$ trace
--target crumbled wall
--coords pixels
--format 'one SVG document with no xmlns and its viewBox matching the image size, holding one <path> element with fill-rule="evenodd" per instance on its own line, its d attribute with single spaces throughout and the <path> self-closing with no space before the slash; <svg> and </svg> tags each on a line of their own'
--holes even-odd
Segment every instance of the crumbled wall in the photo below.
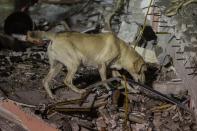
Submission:
<svg viewBox="0 0 197 131">
<path fill-rule="evenodd" d="M 181 78 L 184 85 L 189 91 L 189 92 L 192 97 L 191 103 L 191 107 L 196 108 L 197 104 L 197 99 L 196 95 L 197 91 L 196 87 L 197 75 L 196 77 L 197 61 L 196 57 L 197 49 L 196 51 L 197 43 L 197 30 L 196 32 L 197 24 L 197 4 L 196 2 L 188 4 L 187 6 L 183 6 L 178 10 L 177 14 L 170 17 L 166 17 L 165 13 L 167 9 L 174 5 L 175 6 L 177 6 L 182 0 L 177 3 L 172 4 L 169 0 L 157 0 L 156 5 L 160 7 L 160 11 L 161 15 L 160 21 L 163 21 L 167 23 L 160 23 L 159 31 L 166 32 L 170 33 L 170 34 L 160 37 L 162 39 L 163 37 L 162 44 L 163 50 L 164 50 L 172 56 L 174 60 L 175 67 L 177 71 L 180 78 Z M 196 109 L 194 113 L 197 113 Z"/>
</svg>

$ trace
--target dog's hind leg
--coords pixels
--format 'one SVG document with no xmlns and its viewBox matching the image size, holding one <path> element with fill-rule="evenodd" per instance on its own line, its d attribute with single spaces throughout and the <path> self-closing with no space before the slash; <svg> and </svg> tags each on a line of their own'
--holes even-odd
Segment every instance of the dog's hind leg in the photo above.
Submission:
<svg viewBox="0 0 197 131">
<path fill-rule="evenodd" d="M 103 81 L 107 79 L 106 74 L 106 64 L 104 63 L 99 65 L 98 64 L 98 68 L 101 79 Z M 105 86 L 107 90 L 110 90 L 110 87 L 106 84 L 103 85 Z"/>
<path fill-rule="evenodd" d="M 54 98 L 54 97 L 49 86 L 49 82 L 60 72 L 63 66 L 61 63 L 55 63 L 55 66 L 53 63 L 50 67 L 50 68 L 49 72 L 43 81 L 43 83 L 44 87 L 48 94 L 53 100 Z"/>
<path fill-rule="evenodd" d="M 85 90 L 83 89 L 79 89 L 75 86 L 73 84 L 73 78 L 78 68 L 78 66 L 73 66 L 72 64 L 72 67 L 68 67 L 67 65 L 67 73 L 66 77 L 64 81 L 65 85 L 72 89 L 74 91 L 78 93 L 85 93 Z"/>
</svg>

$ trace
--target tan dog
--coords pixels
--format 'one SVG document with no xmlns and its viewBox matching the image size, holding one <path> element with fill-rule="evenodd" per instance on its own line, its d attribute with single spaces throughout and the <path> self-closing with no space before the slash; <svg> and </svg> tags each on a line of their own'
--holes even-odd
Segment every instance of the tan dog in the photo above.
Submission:
<svg viewBox="0 0 197 131">
<path fill-rule="evenodd" d="M 67 74 L 64 83 L 74 91 L 80 93 L 86 92 L 82 89 L 79 89 L 72 84 L 72 80 L 77 70 L 81 63 L 85 65 L 90 65 L 98 68 L 100 75 L 102 80 L 106 80 L 106 69 L 107 67 L 119 69 L 123 68 L 129 72 L 136 81 L 140 80 L 139 81 L 143 83 L 145 82 L 145 78 L 144 71 L 146 71 L 146 66 L 144 61 L 142 57 L 132 48 L 127 46 L 125 42 L 116 37 L 113 33 L 91 34 L 85 34 L 73 32 L 59 33 L 53 33 L 38 31 L 31 31 L 33 32 L 28 32 L 27 39 L 29 41 L 41 43 L 43 39 L 47 39 L 53 41 L 48 47 L 48 54 L 50 66 L 50 70 L 48 74 L 44 80 L 44 86 L 47 92 L 51 98 L 54 98 L 48 84 L 60 71 L 64 64 L 67 68 Z"/>
</svg>

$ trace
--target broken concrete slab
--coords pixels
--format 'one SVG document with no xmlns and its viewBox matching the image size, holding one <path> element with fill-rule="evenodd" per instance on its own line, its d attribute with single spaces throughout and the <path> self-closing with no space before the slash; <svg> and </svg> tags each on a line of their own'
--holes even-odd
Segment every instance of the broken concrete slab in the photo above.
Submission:
<svg viewBox="0 0 197 131">
<path fill-rule="evenodd" d="M 161 82 L 157 81 L 159 82 L 154 82 L 153 85 L 153 89 L 155 89 L 155 90 L 167 95 L 174 94 L 180 94 L 181 92 L 185 92 L 187 91 L 185 87 L 184 87 L 182 83 L 178 82 L 167 82 L 163 81 L 165 82 Z"/>
<path fill-rule="evenodd" d="M 144 58 L 145 62 L 150 63 L 159 64 L 159 62 L 156 56 L 155 52 L 149 49 L 147 49 L 140 47 L 137 46 L 135 49 L 140 55 Z M 132 47 L 134 47 L 133 45 Z"/>
<path fill-rule="evenodd" d="M 138 28 L 139 26 L 136 22 L 128 23 L 124 21 L 121 23 L 120 29 L 118 33 L 118 37 L 123 40 L 127 43 L 129 44 L 130 43 L 134 41 L 136 37 L 138 32 Z"/>
<path fill-rule="evenodd" d="M 30 8 L 29 10 L 31 18 L 33 19 L 37 26 L 40 21 L 41 20 L 43 19 L 49 22 L 50 23 L 54 23 L 65 19 L 64 18 L 65 13 L 69 10 L 69 6 L 68 8 L 60 6 L 61 5 L 56 5 L 43 3 L 41 4 L 37 4 L 31 7 Z"/>
<path fill-rule="evenodd" d="M 17 119 L 21 121 L 22 125 L 24 125 L 28 131 L 29 130 L 34 131 L 34 130 L 41 131 L 47 130 L 48 131 L 59 131 L 56 128 L 49 124 L 43 121 L 43 120 L 32 114 L 26 113 L 21 107 L 17 106 L 14 102 L 7 100 L 2 100 L 4 101 L 0 101 L 0 105 L 2 109 L 3 108 L 8 111 L 14 114 L 17 118 Z"/>
<path fill-rule="evenodd" d="M 27 127 L 26 126 L 22 124 L 22 122 L 16 115 L 11 112 L 0 106 L 0 119 L 4 119 L 13 123 L 14 123 L 15 126 L 19 126 L 19 127 L 24 129 L 22 130 L 27 130 Z"/>
</svg>

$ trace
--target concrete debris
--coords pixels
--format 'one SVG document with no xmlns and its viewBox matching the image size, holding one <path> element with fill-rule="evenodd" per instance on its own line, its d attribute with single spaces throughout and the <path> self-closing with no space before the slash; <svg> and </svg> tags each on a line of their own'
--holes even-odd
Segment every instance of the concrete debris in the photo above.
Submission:
<svg viewBox="0 0 197 131">
<path fill-rule="evenodd" d="M 61 79 L 62 79 L 65 73 L 63 71 L 54 81 L 55 87 L 53 90 L 59 98 L 64 99 L 57 103 L 48 99 L 46 93 L 43 88 L 41 80 L 47 72 L 46 68 L 49 68 L 46 52 L 46 47 L 44 46 L 37 47 L 28 48 L 26 52 L 21 52 L 5 51 L 0 53 L 1 59 L 1 75 L 0 88 L 5 95 L 4 97 L 7 97 L 19 103 L 24 103 L 33 106 L 26 106 L 23 104 L 18 104 L 24 108 L 30 108 L 30 112 L 34 113 L 48 123 L 52 123 L 59 129 L 78 130 L 83 128 L 85 130 L 118 130 L 116 131 L 124 130 L 125 109 L 124 104 L 125 99 L 124 88 L 120 89 L 115 89 L 121 86 L 121 82 L 114 79 L 107 82 L 113 90 L 108 92 L 102 84 L 105 82 L 100 82 L 98 73 L 92 67 L 79 69 L 74 81 L 79 87 L 83 88 L 89 85 L 90 93 L 83 97 L 70 90 L 68 92 L 64 87 Z M 172 130 L 182 128 L 182 124 L 187 121 L 187 128 L 191 130 L 195 126 L 195 121 L 192 116 L 176 107 L 174 109 L 172 104 L 165 105 L 166 102 L 153 98 L 154 95 L 152 95 L 138 91 L 137 93 L 128 94 L 129 102 L 129 114 L 128 116 L 129 124 L 128 128 L 135 130 L 143 129 L 144 130 L 164 129 L 168 128 Z M 173 97 L 182 102 L 187 102 L 184 104 L 189 104 L 188 98 L 188 94 L 184 94 L 180 97 L 178 97 L 176 92 Z M 171 119 L 176 122 L 173 126 L 169 125 Z M 93 84 L 97 82 L 100 84 Z M 81 83 L 82 80 L 85 83 Z"/>
<path fill-rule="evenodd" d="M 144 31 L 143 31 L 142 35 L 138 41 L 137 39 L 139 38 L 136 38 L 140 35 L 141 31 L 141 30 L 143 26 L 142 24 L 135 21 L 130 22 L 128 23 L 125 21 L 123 21 L 120 26 L 119 32 L 118 33 L 118 37 L 119 37 L 124 40 L 124 41 L 133 45 L 137 44 L 135 43 L 136 41 L 138 46 L 146 48 L 151 49 L 157 44 L 157 36 L 155 32 L 154 32 L 152 27 L 149 25 L 145 25 Z"/>
<path fill-rule="evenodd" d="M 179 79 L 173 64 L 173 58 L 165 53 L 161 54 L 155 46 L 157 43 L 157 37 L 151 26 L 145 26 L 150 29 L 139 39 L 141 43 L 135 48 L 148 64 L 147 79 L 146 85 L 133 83 L 125 70 L 121 70 L 119 74 L 116 74 L 117 78 L 111 78 L 101 82 L 98 71 L 92 67 L 85 67 L 81 65 L 76 74 L 73 83 L 80 89 L 86 88 L 87 92 L 81 95 L 71 90 L 67 90 L 63 81 L 67 69 L 65 68 L 53 80 L 53 87 L 51 87 L 54 94 L 58 99 L 56 101 L 49 98 L 44 89 L 42 84 L 42 80 L 47 73 L 49 66 L 48 57 L 46 54 L 47 48 L 47 44 L 35 45 L 26 42 L 25 35 L 13 34 L 10 36 L 0 33 L 0 124 L 0 130 L 15 130 L 48 131 L 52 130 L 73 131 L 122 131 L 126 130 L 131 131 L 167 131 L 186 130 L 197 131 L 197 125 L 191 108 L 190 110 L 191 99 L 189 94 L 182 85 L 183 81 Z M 93 34 L 106 31 L 107 32 L 112 31 L 131 46 L 135 45 L 135 40 L 139 33 L 140 24 L 130 20 L 132 14 L 137 16 L 141 9 L 135 8 L 134 5 L 140 5 L 141 1 L 109 0 L 40 0 L 35 4 L 29 7 L 29 14 L 35 24 L 35 29 L 54 32 L 74 31 Z M 195 51 L 196 48 L 190 47 L 184 47 L 185 51 Z M 119 78 L 123 75 L 127 76 L 127 82 Z M 106 76 L 111 77 L 112 73 L 109 71 Z M 196 42 L 196 37 L 192 38 L 192 42 Z M 107 82 L 109 89 L 104 88 Z M 128 94 L 125 90 L 125 84 L 128 89 Z M 106 29 L 106 22 L 109 29 Z M 152 44 L 149 45 L 148 41 Z"/>
<path fill-rule="evenodd" d="M 149 49 L 147 49 L 140 47 L 136 46 L 138 47 L 135 48 L 138 53 L 144 58 L 145 62 L 154 64 L 158 64 L 159 63 L 157 58 L 155 52 Z M 133 44 L 132 47 L 134 47 Z"/>
<path fill-rule="evenodd" d="M 173 81 L 174 78 L 175 80 L 178 76 L 177 72 L 174 66 L 174 61 L 172 57 L 172 55 L 171 57 L 168 53 L 167 55 L 164 51 L 164 53 L 160 54 L 158 57 L 160 67 L 159 72 L 160 73 L 158 77 L 158 81 Z"/>
<path fill-rule="evenodd" d="M 177 14 L 179 10 L 182 10 L 187 6 L 192 3 L 196 3 L 197 1 L 195 0 L 189 0 L 191 1 L 183 0 L 179 0 L 181 1 L 178 0 L 177 1 L 173 1 L 171 2 L 169 7 L 166 9 L 165 14 L 165 15 L 169 17 L 173 16 Z"/>
<path fill-rule="evenodd" d="M 34 113 L 45 121 L 49 123 L 53 123 L 58 129 L 67 130 L 77 130 L 81 129 L 86 130 L 110 130 L 116 131 L 125 130 L 124 122 L 125 116 L 125 109 L 124 105 L 125 97 L 124 90 L 120 89 L 112 90 L 112 93 L 108 92 L 104 87 L 102 82 L 98 82 L 101 84 L 92 84 L 95 86 L 89 86 L 92 91 L 87 97 L 80 97 L 72 91 L 68 91 L 62 90 L 62 86 L 55 82 L 56 89 L 56 94 L 63 98 L 64 95 L 64 100 L 56 103 L 51 101 L 45 97 L 46 93 L 38 81 L 46 71 L 42 68 L 48 68 L 48 65 L 45 57 L 38 57 L 36 60 L 31 57 L 27 57 L 25 52 L 23 53 L 14 53 L 10 53 L 11 65 L 5 65 L 10 66 L 15 65 L 15 69 L 10 70 L 10 74 L 6 76 L 1 75 L 2 79 L 1 86 L 4 87 L 6 80 L 12 80 L 17 78 L 15 77 L 21 78 L 14 82 L 18 83 L 13 89 L 11 85 L 7 85 L 6 88 L 0 88 L 5 92 L 7 97 L 16 101 L 33 105 L 37 108 L 31 107 L 24 107 L 27 108 L 31 108 L 30 112 Z M 127 127 L 137 131 L 142 130 L 167 129 L 166 128 L 170 130 L 182 128 L 182 123 L 187 121 L 187 128 L 191 130 L 194 126 L 194 120 L 191 115 L 170 104 L 164 105 L 167 103 L 156 99 L 152 98 L 152 95 L 148 95 L 141 92 L 138 93 L 128 94 L 129 102 L 129 114 L 128 118 L 129 122 Z M 89 71 L 89 76 L 96 75 L 94 69 L 88 70 L 84 68 L 79 70 L 78 74 L 85 74 Z M 111 81 L 109 83 L 112 89 L 120 86 L 121 82 L 115 82 Z M 34 53 L 39 52 L 45 50 L 45 48 L 38 47 L 34 49 Z M 20 86 L 21 81 L 28 81 L 27 87 Z M 13 61 L 12 56 L 18 57 L 23 58 L 19 61 Z M 80 75 L 77 74 L 76 83 L 80 83 Z M 173 126 L 168 124 L 171 119 L 175 121 Z M 59 89 L 61 93 L 62 92 L 68 92 L 66 94 L 57 94 Z M 45 64 L 39 64 L 38 60 L 46 62 Z M 30 56 L 33 49 L 28 50 Z M 62 74 L 56 78 L 61 79 Z M 85 79 L 90 79 L 84 75 Z M 4 62 L 8 63 L 6 58 Z M 179 101 L 185 101 L 184 98 Z M 31 85 L 35 85 L 34 86 L 33 90 Z M 16 72 L 21 72 L 17 75 Z M 83 84 L 87 86 L 87 83 Z M 19 105 L 23 107 L 25 105 Z"/>
<path fill-rule="evenodd" d="M 9 101 L 3 100 L 5 101 L 1 101 L 0 104 L 1 111 L 0 116 L 7 120 L 8 120 L 14 123 L 13 127 L 14 126 L 17 125 L 22 127 L 19 128 L 15 130 L 18 131 L 22 129 L 23 130 L 40 130 L 40 131 L 44 130 L 53 131 L 57 131 L 57 129 L 49 124 L 45 122 L 39 118 L 37 117 L 33 114 L 28 113 L 24 111 L 18 106 L 13 102 L 8 100 Z M 2 125 L 0 126 L 3 130 L 4 126 L 4 125 Z M 6 128 L 5 130 L 7 130 Z"/>
<path fill-rule="evenodd" d="M 68 9 L 66 7 L 64 8 L 60 6 L 51 4 L 37 4 L 35 5 L 31 7 L 30 6 L 29 12 L 30 10 L 30 15 L 36 24 L 37 24 L 42 20 L 44 19 L 45 20 L 51 23 L 58 22 L 56 21 L 63 20 L 63 16 L 66 12 Z"/>
<path fill-rule="evenodd" d="M 138 30 L 139 25 L 135 22 L 130 23 L 130 24 L 125 22 L 124 20 L 121 24 L 120 29 L 118 35 L 118 37 L 122 39 L 126 42 L 129 43 L 129 42 L 133 42 L 137 36 Z"/>
</svg>

